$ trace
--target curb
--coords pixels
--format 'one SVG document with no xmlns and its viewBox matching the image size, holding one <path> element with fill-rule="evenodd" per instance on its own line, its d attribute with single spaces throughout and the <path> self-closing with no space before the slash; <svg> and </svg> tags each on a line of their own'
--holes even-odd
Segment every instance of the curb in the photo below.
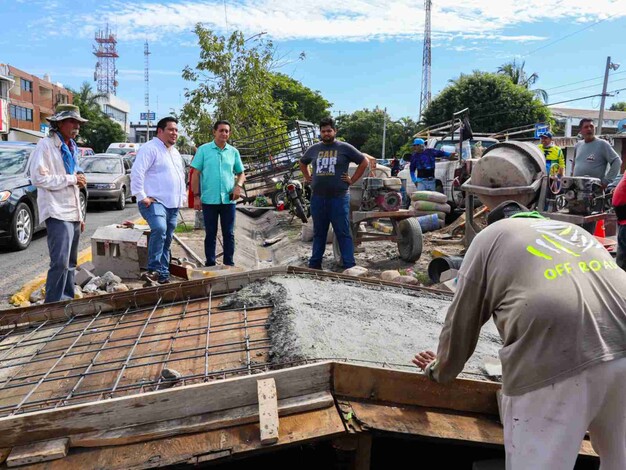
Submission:
<svg viewBox="0 0 626 470">
<path fill-rule="evenodd" d="M 9 303 L 16 307 L 22 307 L 25 302 L 29 302 L 30 295 L 46 283 L 47 272 L 37 276 L 32 280 L 23 285 L 17 292 L 10 297 Z M 87 262 L 91 261 L 92 258 L 91 247 L 87 247 L 78 253 L 77 262 L 77 267 Z M 135 224 L 144 224 L 146 223 L 142 217 L 140 217 L 132 221 Z"/>
</svg>

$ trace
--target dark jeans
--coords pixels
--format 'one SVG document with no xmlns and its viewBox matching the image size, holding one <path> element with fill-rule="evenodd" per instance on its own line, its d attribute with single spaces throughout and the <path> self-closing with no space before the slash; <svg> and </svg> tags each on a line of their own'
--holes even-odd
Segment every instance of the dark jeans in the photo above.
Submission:
<svg viewBox="0 0 626 470">
<path fill-rule="evenodd" d="M 50 267 L 48 271 L 46 282 L 45 303 L 60 301 L 74 298 L 74 278 L 77 261 L 80 230 L 80 222 L 68 222 L 53 218 L 46 219 L 47 235 L 47 241 L 50 259 Z"/>
<path fill-rule="evenodd" d="M 617 254 L 616 261 L 619 267 L 626 271 L 626 225 L 618 225 L 617 242 L 618 242 L 617 249 Z"/>
<path fill-rule="evenodd" d="M 340 249 L 344 268 L 347 269 L 355 266 L 354 249 L 349 220 L 349 195 L 341 197 L 322 197 L 313 195 L 311 199 L 311 214 L 313 219 L 314 231 L 312 250 L 312 255 L 309 261 L 309 267 L 315 269 L 321 269 L 323 256 L 325 251 L 329 225 L 333 224 L 334 235 L 337 239 Z"/>
<path fill-rule="evenodd" d="M 234 266 L 234 256 L 235 242 L 234 231 L 236 208 L 236 204 L 202 204 L 202 208 L 206 233 L 205 243 L 206 266 L 214 266 L 216 263 L 216 244 L 218 225 L 218 217 L 220 222 L 223 242 L 223 265 Z"/>
<path fill-rule="evenodd" d="M 160 281 L 169 279 L 170 246 L 177 223 L 178 213 L 178 208 L 169 209 L 162 204 L 154 201 L 147 209 L 142 202 L 138 202 L 138 206 L 141 216 L 147 221 L 150 228 L 150 233 L 148 245 L 148 271 L 157 272 Z"/>
</svg>

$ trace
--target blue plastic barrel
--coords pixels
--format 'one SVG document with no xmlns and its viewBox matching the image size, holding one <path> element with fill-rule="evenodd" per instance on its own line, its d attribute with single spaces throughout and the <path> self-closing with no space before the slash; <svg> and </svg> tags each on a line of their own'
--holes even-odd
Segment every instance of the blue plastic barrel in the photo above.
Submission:
<svg viewBox="0 0 626 470">
<path fill-rule="evenodd" d="M 421 216 L 417 218 L 417 219 L 423 233 L 440 229 L 440 223 L 437 214 L 430 214 L 428 215 Z"/>
</svg>

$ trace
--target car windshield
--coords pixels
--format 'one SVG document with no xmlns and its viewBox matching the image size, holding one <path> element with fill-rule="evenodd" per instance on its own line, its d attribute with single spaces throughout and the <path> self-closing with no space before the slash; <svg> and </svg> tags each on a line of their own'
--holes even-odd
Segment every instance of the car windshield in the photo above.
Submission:
<svg viewBox="0 0 626 470">
<path fill-rule="evenodd" d="M 458 147 L 458 140 L 453 142 L 452 140 L 444 140 L 436 143 L 435 148 L 441 150 L 451 152 L 455 152 Z M 476 143 L 480 142 L 483 148 L 485 149 L 495 144 L 496 142 L 489 140 L 484 140 L 477 138 L 479 139 L 471 139 L 469 144 L 473 147 Z"/>
<path fill-rule="evenodd" d="M 121 161 L 115 158 L 94 158 L 92 157 L 81 160 L 81 167 L 85 173 L 94 173 L 115 174 L 119 174 L 123 173 L 122 169 L 122 165 Z"/>
<path fill-rule="evenodd" d="M 112 149 L 107 149 L 106 153 L 112 154 L 125 155 L 131 152 L 133 152 L 136 150 L 133 148 L 110 148 Z"/>
<path fill-rule="evenodd" d="M 0 146 L 0 175 L 14 175 L 22 173 L 26 170 L 27 161 L 32 149 L 18 148 L 9 148 Z"/>
</svg>

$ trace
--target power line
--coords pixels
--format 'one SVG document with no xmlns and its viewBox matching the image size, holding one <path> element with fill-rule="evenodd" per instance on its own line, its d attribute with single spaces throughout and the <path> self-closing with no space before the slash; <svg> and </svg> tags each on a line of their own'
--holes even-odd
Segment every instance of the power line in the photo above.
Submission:
<svg viewBox="0 0 626 470">
<path fill-rule="evenodd" d="M 596 80 L 603 79 L 603 76 L 598 76 L 598 77 L 582 80 L 565 84 L 545 89 L 545 91 L 561 88 L 569 86 L 587 82 Z M 612 73 L 611 76 L 619 75 L 625 73 L 626 73 L 626 71 L 624 71 L 620 72 Z"/>
<path fill-rule="evenodd" d="M 550 46 L 563 40 L 573 36 L 594 26 L 610 19 L 615 15 L 613 14 L 601 20 L 597 21 L 582 28 L 566 35 L 551 42 L 535 49 L 522 56 L 522 57 L 526 57 L 538 51 L 546 48 Z"/>
<path fill-rule="evenodd" d="M 600 86 L 602 84 L 591 84 L 593 85 L 588 85 L 586 86 L 568 90 L 563 91 L 555 93 L 551 93 L 550 96 L 569 93 L 575 91 L 596 87 Z M 626 78 L 621 78 L 623 79 L 613 80 L 612 83 L 626 81 Z"/>
</svg>

